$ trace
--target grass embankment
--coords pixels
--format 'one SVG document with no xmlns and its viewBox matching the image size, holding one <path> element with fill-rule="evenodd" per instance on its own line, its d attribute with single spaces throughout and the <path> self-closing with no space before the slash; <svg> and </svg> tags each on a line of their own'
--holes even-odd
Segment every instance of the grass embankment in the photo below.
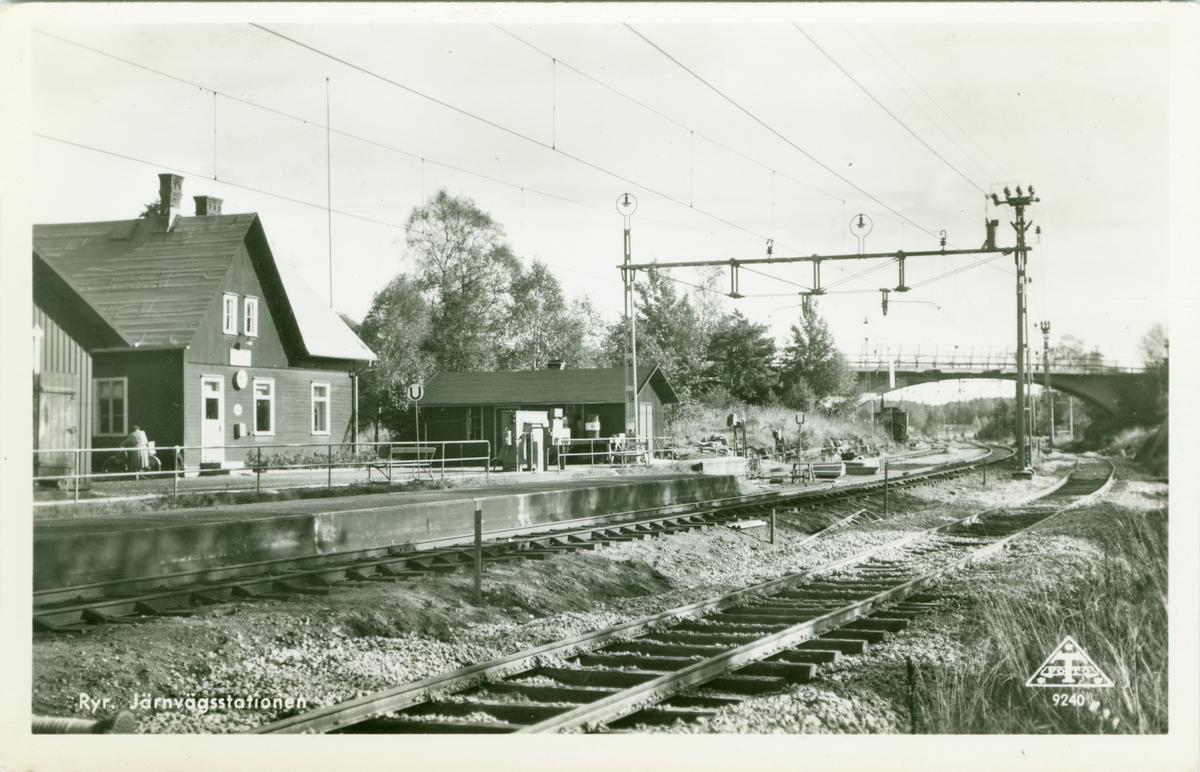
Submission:
<svg viewBox="0 0 1200 772">
<path fill-rule="evenodd" d="M 1072 536 L 1083 536 L 1077 562 L 1033 561 L 1026 570 L 1007 574 L 1007 579 L 976 600 L 968 614 L 961 659 L 951 664 L 919 667 L 914 686 L 915 730 L 928 733 L 1161 733 L 1167 732 L 1168 680 L 1168 515 L 1165 509 L 1140 512 L 1106 503 L 1070 515 Z M 1113 688 L 1030 688 L 1024 683 L 1069 634 L 1113 682 Z M 1063 697 L 1075 695 L 1083 705 L 1063 704 Z"/>
<path fill-rule="evenodd" d="M 789 447 L 798 444 L 800 427 L 795 422 L 796 411 L 780 406 L 744 406 L 723 408 L 696 406 L 683 415 L 676 417 L 668 427 L 668 434 L 681 443 L 693 445 L 713 435 L 724 436 L 728 441 L 732 436 L 727 424 L 727 416 L 734 412 L 745 421 L 748 442 L 753 447 L 774 448 L 772 429 L 780 429 Z M 812 412 L 806 414 L 803 426 L 805 448 L 819 447 L 829 439 L 854 440 L 883 446 L 888 438 L 879 426 L 864 420 Z"/>
</svg>

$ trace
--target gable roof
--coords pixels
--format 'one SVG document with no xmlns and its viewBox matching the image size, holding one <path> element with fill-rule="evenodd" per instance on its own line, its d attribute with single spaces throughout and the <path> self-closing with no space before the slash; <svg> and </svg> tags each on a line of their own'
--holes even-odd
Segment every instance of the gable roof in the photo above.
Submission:
<svg viewBox="0 0 1200 772">
<path fill-rule="evenodd" d="M 130 344 L 139 347 L 183 347 L 191 343 L 214 296 L 218 291 L 256 215 L 243 214 L 209 217 L 180 218 L 168 234 L 161 218 L 109 222 L 38 225 L 33 227 L 33 251 Z"/>
<path fill-rule="evenodd" d="M 265 286 L 282 285 L 256 213 L 175 218 L 169 232 L 165 218 L 33 226 L 34 263 L 40 259 L 128 345 L 133 347 L 182 348 L 191 344 L 243 244 L 250 238 L 255 268 L 268 274 L 262 277 Z M 294 321 L 299 344 L 311 356 L 370 361 L 376 357 L 331 310 L 327 315 L 312 309 L 312 302 L 291 284 L 284 290 L 284 315 Z M 322 327 L 334 327 L 338 332 L 322 332 Z"/>
<path fill-rule="evenodd" d="M 507 372 L 440 372 L 425 383 L 425 395 L 421 402 L 422 406 L 433 405 L 598 404 L 624 403 L 624 368 L 617 368 L 546 370 Z M 649 382 L 663 403 L 679 402 L 674 390 L 658 366 L 638 367 L 638 392 Z"/>
<path fill-rule="evenodd" d="M 309 356 L 364 361 L 375 361 L 377 357 L 332 308 L 317 297 L 311 288 L 291 270 L 284 270 L 283 265 L 276 265 L 304 347 Z"/>
</svg>

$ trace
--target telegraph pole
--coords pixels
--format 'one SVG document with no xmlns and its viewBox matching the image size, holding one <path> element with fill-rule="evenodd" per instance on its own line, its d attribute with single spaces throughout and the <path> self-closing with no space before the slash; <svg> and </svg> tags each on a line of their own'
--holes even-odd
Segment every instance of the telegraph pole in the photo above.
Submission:
<svg viewBox="0 0 1200 772">
<path fill-rule="evenodd" d="M 1048 404 L 1049 434 L 1049 447 L 1053 450 L 1055 425 L 1054 418 L 1054 399 L 1051 390 L 1051 383 L 1049 363 L 1049 339 L 1050 325 L 1049 321 L 1043 321 L 1039 325 L 1043 335 L 1043 344 L 1044 387 L 1046 392 Z"/>
<path fill-rule="evenodd" d="M 630 220 L 637 206 L 636 198 L 629 194 L 625 194 L 617 199 L 617 211 L 624 216 L 624 258 L 622 269 L 624 284 L 624 309 L 627 331 L 625 359 L 625 434 L 635 439 L 639 436 L 639 410 L 637 388 L 637 367 L 636 322 L 634 299 L 634 279 L 636 272 L 628 267 L 632 264 Z"/>
<path fill-rule="evenodd" d="M 1028 479 L 1032 477 L 1026 444 L 1026 430 L 1025 367 L 1026 343 L 1025 337 L 1026 307 L 1025 288 L 1027 283 L 1026 266 L 1028 249 L 1024 235 L 1033 222 L 1025 222 L 1024 208 L 1038 200 L 1031 185 L 1026 195 L 1018 185 L 1015 197 L 1007 187 L 1004 187 L 1005 200 L 1002 200 L 994 193 L 990 196 L 995 206 L 1008 205 L 1015 209 L 1016 221 L 1011 224 L 1016 232 L 1017 244 L 1014 251 L 1017 273 L 1016 293 L 1017 297 L 1017 352 L 1016 425 L 1017 457 L 1017 469 L 1013 474 L 1013 478 Z"/>
</svg>

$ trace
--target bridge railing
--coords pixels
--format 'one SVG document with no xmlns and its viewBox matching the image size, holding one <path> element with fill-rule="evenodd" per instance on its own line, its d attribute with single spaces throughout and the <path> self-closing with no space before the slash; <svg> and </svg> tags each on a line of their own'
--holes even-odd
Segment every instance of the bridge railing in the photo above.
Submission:
<svg viewBox="0 0 1200 772">
<path fill-rule="evenodd" d="M 1016 348 L 943 346 L 927 347 L 916 346 L 911 349 L 901 348 L 895 351 L 871 352 L 848 358 L 852 367 L 860 372 L 915 371 L 939 370 L 943 372 L 963 372 L 980 373 L 992 371 L 1013 372 L 1016 368 Z M 1071 374 L 1137 373 L 1145 371 L 1145 366 L 1102 357 L 1097 354 L 1077 355 L 1062 355 L 1050 350 L 1050 373 Z M 1043 371 L 1041 349 L 1031 349 L 1030 364 L 1035 373 Z"/>
</svg>

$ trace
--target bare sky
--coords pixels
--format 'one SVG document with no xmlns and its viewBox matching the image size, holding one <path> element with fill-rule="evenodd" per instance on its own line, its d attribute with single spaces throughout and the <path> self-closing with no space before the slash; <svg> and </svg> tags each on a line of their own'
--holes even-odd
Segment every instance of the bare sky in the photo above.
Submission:
<svg viewBox="0 0 1200 772">
<path fill-rule="evenodd" d="M 779 255 L 856 252 L 848 222 L 861 211 L 873 220 L 868 251 L 935 249 L 940 230 L 959 248 L 982 244 L 984 217 L 1001 219 L 1000 243 L 1013 244 L 1009 210 L 985 206 L 984 192 L 1032 181 L 1042 201 L 1028 213 L 1044 231 L 1030 259 L 1030 324 L 1050 319 L 1053 339 L 1072 333 L 1114 358 L 1136 361 L 1138 339 L 1154 321 L 1166 321 L 1169 107 L 1167 26 L 1160 24 L 686 23 L 683 13 L 670 22 L 621 23 L 303 24 L 281 22 L 200 24 L 35 25 L 32 37 L 35 184 L 30 205 L 34 223 L 131 218 L 156 197 L 158 171 L 183 172 L 186 207 L 194 194 L 224 197 L 226 212 L 258 211 L 276 252 L 321 298 L 330 296 L 326 195 L 332 200 L 333 305 L 361 319 L 375 291 L 405 268 L 403 224 L 412 208 L 439 188 L 472 198 L 501 223 L 519 256 L 549 263 L 570 295 L 585 293 L 612 319 L 620 312 L 621 221 L 613 202 L 627 190 L 640 200 L 632 224 L 636 261 L 762 257 L 771 238 Z M 893 293 L 889 314 L 881 315 L 878 289 L 898 284 L 892 265 L 849 280 L 881 262 L 825 264 L 822 283 L 836 286 L 820 305 L 845 352 L 1015 345 L 1014 271 L 1012 257 L 909 259 L 906 296 Z M 742 300 L 727 303 L 785 336 L 812 270 L 800 265 L 741 274 Z M 332 134 L 326 154 L 326 77 Z M 678 280 L 697 282 L 695 271 L 678 270 Z"/>
</svg>

